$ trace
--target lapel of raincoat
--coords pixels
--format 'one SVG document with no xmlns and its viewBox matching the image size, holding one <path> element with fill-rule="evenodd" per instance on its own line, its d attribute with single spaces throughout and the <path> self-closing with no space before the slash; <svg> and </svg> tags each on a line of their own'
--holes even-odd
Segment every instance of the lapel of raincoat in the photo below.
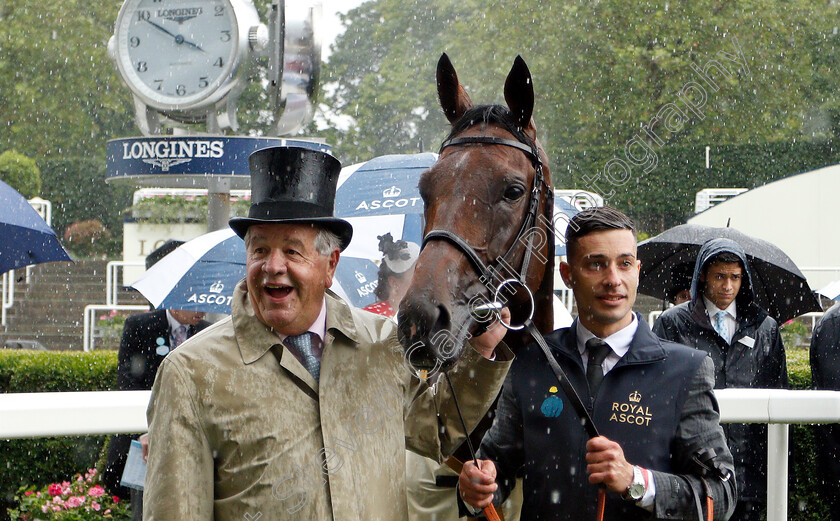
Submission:
<svg viewBox="0 0 840 521">
<path fill-rule="evenodd" d="M 247 365 L 253 363 L 267 354 L 270 350 L 274 352 L 280 366 L 288 372 L 305 393 L 314 399 L 318 398 L 318 383 L 293 354 L 282 343 L 273 330 L 261 322 L 256 317 L 246 290 L 246 283 L 243 279 L 235 289 L 232 301 L 232 319 L 237 342 L 243 362 Z"/>
</svg>

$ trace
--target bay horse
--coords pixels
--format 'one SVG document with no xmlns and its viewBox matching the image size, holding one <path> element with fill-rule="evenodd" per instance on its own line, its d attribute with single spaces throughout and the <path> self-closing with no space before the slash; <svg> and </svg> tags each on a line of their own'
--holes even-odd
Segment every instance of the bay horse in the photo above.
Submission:
<svg viewBox="0 0 840 521">
<path fill-rule="evenodd" d="M 511 311 L 513 324 L 520 324 L 532 315 L 532 323 L 543 334 L 553 331 L 553 267 L 554 263 L 553 194 L 547 158 L 538 140 L 533 118 L 534 92 L 530 71 L 522 58 L 517 56 L 505 82 L 504 95 L 507 106 L 491 105 L 474 107 L 447 55 L 443 53 L 437 66 L 437 87 L 440 104 L 452 128 L 441 148 L 439 160 L 420 178 L 419 187 L 425 208 L 425 236 L 410 287 L 400 306 L 398 320 L 401 342 L 406 349 L 408 362 L 415 369 L 446 370 L 458 360 L 466 340 L 486 329 L 487 314 L 480 312 L 492 307 L 502 296 Z M 524 332 L 508 331 L 504 340 L 513 350 L 525 344 L 529 338 Z M 533 296 L 531 303 L 527 292 L 521 289 L 526 285 Z M 499 284 L 510 279 L 502 292 Z"/>
</svg>

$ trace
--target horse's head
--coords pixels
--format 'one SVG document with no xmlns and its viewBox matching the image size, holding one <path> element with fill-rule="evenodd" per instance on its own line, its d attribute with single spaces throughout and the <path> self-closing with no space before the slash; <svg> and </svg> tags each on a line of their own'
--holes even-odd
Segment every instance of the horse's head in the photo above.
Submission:
<svg viewBox="0 0 840 521">
<path fill-rule="evenodd" d="M 474 107 L 445 53 L 437 64 L 437 87 L 442 108 L 452 127 L 436 164 L 422 175 L 419 186 L 425 206 L 426 236 L 410 288 L 400 306 L 399 319 L 400 336 L 412 367 L 428 369 L 446 367 L 458 359 L 465 341 L 486 326 L 487 315 L 476 312 L 476 308 L 497 302 L 495 290 L 504 279 L 518 279 L 535 292 L 543 280 L 545 271 L 553 265 L 553 240 L 550 230 L 552 192 L 546 157 L 538 141 L 533 120 L 534 93 L 528 66 L 518 56 L 505 82 L 506 107 L 498 105 Z M 533 304 L 510 305 L 514 323 L 523 323 Z M 509 284 L 502 293 L 514 302 L 525 294 L 517 284 Z"/>
</svg>

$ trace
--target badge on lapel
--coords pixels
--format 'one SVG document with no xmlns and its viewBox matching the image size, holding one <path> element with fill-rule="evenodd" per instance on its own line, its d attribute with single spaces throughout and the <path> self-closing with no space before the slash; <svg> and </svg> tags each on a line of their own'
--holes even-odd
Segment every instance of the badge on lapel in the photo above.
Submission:
<svg viewBox="0 0 840 521">
<path fill-rule="evenodd" d="M 160 356 L 165 356 L 170 352 L 170 348 L 166 344 L 166 340 L 162 337 L 158 337 L 156 340 L 157 347 L 156 350 L 156 354 Z"/>
<path fill-rule="evenodd" d="M 559 416 L 563 409 L 563 400 L 555 394 L 559 389 L 555 386 L 551 386 L 549 390 L 552 394 L 545 399 L 542 404 L 540 409 L 544 416 L 551 418 L 555 418 Z"/>
</svg>

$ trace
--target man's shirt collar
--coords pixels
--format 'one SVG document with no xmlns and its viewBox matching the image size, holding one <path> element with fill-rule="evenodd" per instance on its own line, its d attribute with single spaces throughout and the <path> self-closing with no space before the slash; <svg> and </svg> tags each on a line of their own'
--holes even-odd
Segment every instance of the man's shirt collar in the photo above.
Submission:
<svg viewBox="0 0 840 521">
<path fill-rule="evenodd" d="M 631 323 L 615 333 L 603 339 L 610 347 L 615 354 L 620 358 L 624 356 L 627 352 L 638 328 L 639 323 L 634 313 L 632 313 L 632 319 Z M 586 348 L 586 341 L 597 336 L 582 325 L 579 316 L 576 322 L 576 331 L 577 347 L 582 357 Z"/>
<path fill-rule="evenodd" d="M 736 299 L 733 300 L 727 308 L 721 309 L 704 295 L 703 296 L 703 300 L 709 317 L 712 319 L 718 311 L 726 311 L 733 319 L 737 320 L 737 310 Z"/>
</svg>

